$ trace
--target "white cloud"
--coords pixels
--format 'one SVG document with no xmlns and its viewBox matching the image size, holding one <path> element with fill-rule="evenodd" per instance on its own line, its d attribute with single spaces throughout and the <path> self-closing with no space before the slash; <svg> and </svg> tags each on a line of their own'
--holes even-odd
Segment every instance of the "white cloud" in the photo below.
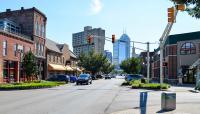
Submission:
<svg viewBox="0 0 200 114">
<path fill-rule="evenodd" d="M 90 7 L 91 7 L 91 14 L 94 15 L 98 14 L 100 11 L 101 13 L 101 11 L 103 7 L 102 1 L 100 0 L 92 0 Z"/>
</svg>

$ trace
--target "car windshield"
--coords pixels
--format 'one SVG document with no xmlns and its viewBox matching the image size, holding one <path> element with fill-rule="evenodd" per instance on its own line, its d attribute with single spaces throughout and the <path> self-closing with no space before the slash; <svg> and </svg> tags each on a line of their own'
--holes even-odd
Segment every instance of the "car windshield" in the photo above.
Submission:
<svg viewBox="0 0 200 114">
<path fill-rule="evenodd" d="M 79 76 L 82 78 L 85 78 L 89 76 L 85 74 L 83 74 Z"/>
</svg>

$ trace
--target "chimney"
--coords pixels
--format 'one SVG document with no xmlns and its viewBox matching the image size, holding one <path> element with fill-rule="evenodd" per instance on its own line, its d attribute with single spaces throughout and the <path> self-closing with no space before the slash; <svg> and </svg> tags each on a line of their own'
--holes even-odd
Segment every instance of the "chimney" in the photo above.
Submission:
<svg viewBox="0 0 200 114">
<path fill-rule="evenodd" d="M 11 12 L 11 9 L 6 9 L 6 12 Z"/>
<path fill-rule="evenodd" d="M 21 7 L 22 12 L 24 9 L 24 7 Z"/>
</svg>

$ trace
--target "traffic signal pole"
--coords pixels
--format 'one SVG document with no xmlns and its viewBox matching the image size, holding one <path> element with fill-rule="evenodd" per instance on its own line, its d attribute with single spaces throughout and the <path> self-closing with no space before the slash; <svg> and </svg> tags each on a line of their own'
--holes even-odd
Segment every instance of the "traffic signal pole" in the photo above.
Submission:
<svg viewBox="0 0 200 114">
<path fill-rule="evenodd" d="M 163 73 L 163 51 L 165 43 L 169 35 L 173 25 L 176 19 L 177 13 L 178 15 L 178 10 L 175 10 L 177 9 L 173 7 L 173 8 L 175 12 L 174 11 L 174 16 L 172 20 L 169 20 L 171 21 L 167 20 L 169 21 L 164 31 L 160 39 L 160 47 L 159 45 L 160 49 L 160 83 L 162 87 L 163 81 L 163 76 L 164 78 Z"/>
</svg>

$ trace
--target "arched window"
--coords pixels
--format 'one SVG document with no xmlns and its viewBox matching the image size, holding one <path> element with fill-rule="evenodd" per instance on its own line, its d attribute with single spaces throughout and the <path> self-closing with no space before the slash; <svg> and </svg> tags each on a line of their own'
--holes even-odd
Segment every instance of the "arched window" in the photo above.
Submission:
<svg viewBox="0 0 200 114">
<path fill-rule="evenodd" d="M 191 54 L 195 54 L 196 52 L 196 48 L 194 44 L 190 42 L 186 42 L 188 43 L 184 43 L 181 48 L 180 50 L 180 54 L 185 55 Z"/>
</svg>

